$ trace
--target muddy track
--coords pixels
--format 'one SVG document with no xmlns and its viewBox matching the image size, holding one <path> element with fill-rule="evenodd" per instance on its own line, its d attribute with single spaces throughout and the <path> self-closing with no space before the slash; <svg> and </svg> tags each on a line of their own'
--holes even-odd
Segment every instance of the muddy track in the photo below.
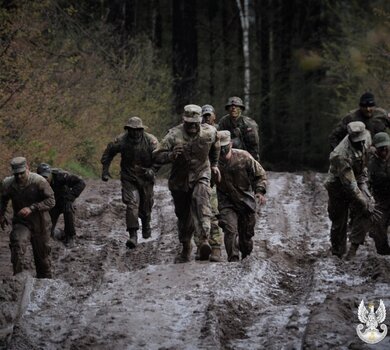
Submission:
<svg viewBox="0 0 390 350">
<path fill-rule="evenodd" d="M 364 344 L 358 339 L 355 331 L 357 306 L 362 298 L 382 299 L 390 306 L 390 259 L 376 255 L 370 238 L 359 252 L 357 260 L 347 263 L 329 255 L 329 223 L 326 210 L 327 195 L 322 185 L 325 175 L 313 173 L 269 173 L 268 204 L 262 209 L 257 223 L 253 255 L 238 263 L 213 263 L 192 261 L 187 264 L 173 264 L 174 258 L 180 249 L 172 200 L 165 181 L 159 181 L 155 189 L 155 205 L 153 211 L 151 239 L 143 240 L 140 235 L 138 249 L 128 250 L 125 246 L 127 235 L 124 225 L 125 208 L 121 201 L 120 181 L 88 181 L 87 187 L 78 201 L 77 222 L 77 240 L 74 246 L 65 248 L 61 241 L 52 241 L 52 252 L 55 280 L 35 280 L 34 271 L 15 277 L 11 276 L 7 236 L 3 235 L 0 240 L 2 288 L 0 292 L 0 345 L 9 349 L 250 349 L 365 349 Z M 378 348 L 390 345 L 384 341 Z"/>
</svg>

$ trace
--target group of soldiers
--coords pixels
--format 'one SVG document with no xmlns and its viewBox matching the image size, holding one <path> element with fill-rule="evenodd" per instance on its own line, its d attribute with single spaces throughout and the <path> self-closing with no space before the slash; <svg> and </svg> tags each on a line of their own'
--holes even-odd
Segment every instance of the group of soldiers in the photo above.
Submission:
<svg viewBox="0 0 390 350">
<path fill-rule="evenodd" d="M 213 106 L 189 104 L 184 107 L 181 123 L 170 129 L 161 142 L 153 135 L 145 131 L 147 128 L 139 117 L 131 117 L 124 126 L 124 132 L 107 145 L 101 159 L 103 181 L 108 181 L 110 164 L 117 154 L 121 154 L 120 175 L 123 202 L 126 206 L 126 226 L 129 236 L 125 246 L 133 250 L 138 243 L 139 218 L 142 226 L 142 236 L 145 240 L 151 237 L 151 216 L 153 204 L 153 191 L 156 174 L 164 164 L 171 164 L 168 186 L 172 196 L 178 223 L 178 234 L 182 249 L 174 261 L 181 263 L 190 262 L 194 242 L 196 246 L 195 260 L 222 261 L 221 248 L 223 240 L 229 262 L 234 262 L 247 257 L 252 251 L 257 208 L 266 203 L 267 176 L 259 161 L 259 135 L 256 121 L 242 114 L 246 108 L 239 97 L 229 97 L 225 107 L 228 113 L 216 124 L 216 115 Z M 330 235 L 332 254 L 348 260 L 355 256 L 359 246 L 363 244 L 367 233 L 373 238 L 378 254 L 390 255 L 387 231 L 390 215 L 390 138 L 386 131 L 390 126 L 390 115 L 383 109 L 376 107 L 374 95 L 368 92 L 361 96 L 358 108 L 352 111 L 340 121 L 329 137 L 332 150 L 329 159 L 329 173 L 325 186 L 329 194 L 328 211 L 332 224 Z M 13 214 L 10 241 L 11 259 L 15 275 L 26 268 L 24 258 L 28 241 L 32 245 L 35 264 L 38 278 L 52 278 L 49 235 L 61 237 L 66 245 L 72 242 L 75 232 L 73 203 L 85 188 L 85 182 L 78 176 L 43 163 L 38 166 L 36 173 L 30 171 L 27 161 L 24 157 L 17 157 L 11 160 L 12 176 L 5 178 L 2 184 L 0 203 L 0 224 L 3 229 L 8 222 L 6 213 L 8 202 L 12 200 Z M 62 234 L 57 233 L 56 225 L 60 214 L 64 214 L 64 229 Z M 347 253 L 347 229 L 351 243 Z"/>
<path fill-rule="evenodd" d="M 329 161 L 329 174 L 325 184 L 329 196 L 328 207 L 329 217 L 332 223 L 330 235 L 332 255 L 349 260 L 354 258 L 360 245 L 364 244 L 367 232 L 373 238 L 377 253 L 383 255 L 390 255 L 390 247 L 388 241 L 387 231 L 390 215 L 390 137 L 386 131 L 390 126 L 390 115 L 383 109 L 376 106 L 374 95 L 367 91 L 360 98 L 359 107 L 346 115 L 331 133 L 329 137 L 330 143 L 333 150 L 330 154 Z M 347 252 L 347 234 L 349 228 L 349 234 L 350 246 Z"/>
<path fill-rule="evenodd" d="M 266 173 L 259 162 L 259 136 L 257 122 L 241 114 L 246 108 L 239 97 L 230 97 L 225 107 L 228 112 L 217 126 L 215 111 L 212 105 L 199 106 L 191 104 L 184 107 L 181 123 L 169 130 L 160 143 L 155 136 L 146 132 L 147 128 L 139 117 L 131 117 L 124 126 L 124 132 L 107 145 L 101 159 L 103 181 L 108 181 L 111 176 L 109 170 L 111 162 L 117 154 L 121 154 L 120 175 L 123 202 L 126 206 L 126 228 L 129 234 L 126 246 L 131 249 L 137 248 L 138 241 L 139 218 L 142 226 L 142 236 L 145 240 L 151 237 L 151 216 L 153 204 L 153 191 L 156 174 L 163 164 L 172 164 L 168 184 L 172 196 L 178 223 L 178 234 L 182 249 L 174 261 L 182 263 L 191 261 L 192 241 L 196 246 L 195 259 L 216 262 L 222 261 L 221 248 L 223 238 L 229 263 L 249 256 L 253 248 L 252 238 L 256 221 L 256 208 L 264 204 L 267 182 Z M 14 274 L 26 269 L 24 257 L 29 240 L 31 244 L 38 278 L 52 278 L 49 238 L 56 233 L 56 224 L 60 214 L 64 213 L 64 243 L 71 242 L 75 234 L 73 202 L 85 188 L 85 182 L 79 177 L 59 169 L 52 169 L 46 162 L 39 165 L 36 173 L 31 173 L 25 157 L 16 157 L 10 162 L 13 175 L 3 180 L 0 203 L 0 223 L 3 229 L 8 222 L 6 213 L 8 202 L 12 200 L 13 216 L 10 237 L 11 258 Z"/>
</svg>

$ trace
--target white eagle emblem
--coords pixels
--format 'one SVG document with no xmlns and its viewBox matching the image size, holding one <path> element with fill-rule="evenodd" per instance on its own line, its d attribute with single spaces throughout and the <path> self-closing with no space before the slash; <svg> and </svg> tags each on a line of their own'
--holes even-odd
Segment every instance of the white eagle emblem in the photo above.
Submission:
<svg viewBox="0 0 390 350">
<path fill-rule="evenodd" d="M 379 301 L 379 306 L 375 312 L 374 310 L 374 303 L 368 303 L 369 312 L 364 304 L 363 299 L 358 308 L 358 315 L 359 321 L 363 324 L 359 324 L 356 329 L 358 335 L 360 339 L 367 343 L 371 344 L 375 344 L 379 342 L 384 339 L 387 334 L 387 326 L 384 324 L 380 324 L 385 321 L 386 315 L 386 311 L 385 306 L 382 300 Z M 366 327 L 366 330 L 363 332 L 364 327 L 363 323 Z M 377 329 L 379 325 L 382 332 Z"/>
</svg>

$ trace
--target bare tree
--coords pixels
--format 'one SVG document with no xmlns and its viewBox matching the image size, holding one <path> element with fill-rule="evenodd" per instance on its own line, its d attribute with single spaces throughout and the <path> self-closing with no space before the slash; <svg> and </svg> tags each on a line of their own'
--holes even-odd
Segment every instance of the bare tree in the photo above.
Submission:
<svg viewBox="0 0 390 350">
<path fill-rule="evenodd" d="M 249 17 L 249 0 L 236 0 L 237 6 L 239 10 L 240 20 L 242 29 L 243 41 L 242 48 L 243 46 L 244 68 L 244 103 L 247 111 L 249 110 L 250 104 L 250 61 L 249 38 L 249 28 L 250 24 Z"/>
</svg>

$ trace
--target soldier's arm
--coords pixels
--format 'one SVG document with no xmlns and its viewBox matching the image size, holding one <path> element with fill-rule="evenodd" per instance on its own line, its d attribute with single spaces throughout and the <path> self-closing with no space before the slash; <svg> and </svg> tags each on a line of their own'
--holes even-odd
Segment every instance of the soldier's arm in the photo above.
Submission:
<svg viewBox="0 0 390 350">
<path fill-rule="evenodd" d="M 209 153 L 209 158 L 211 167 L 218 167 L 218 163 L 220 154 L 220 150 L 221 146 L 220 147 L 220 142 L 217 136 L 217 132 L 215 132 L 214 141 L 211 146 Z"/>
<path fill-rule="evenodd" d="M 110 165 L 115 155 L 119 153 L 121 148 L 120 139 L 118 138 L 113 141 L 115 142 L 110 142 L 103 153 L 101 160 L 101 164 L 103 165 L 103 173 L 108 173 Z"/>
<path fill-rule="evenodd" d="M 0 202 L 0 217 L 2 220 L 5 216 L 6 211 L 8 206 L 9 200 L 10 202 L 10 197 L 8 192 L 8 188 L 6 184 L 6 183 L 5 179 L 2 183 L 1 189 Z"/>
<path fill-rule="evenodd" d="M 159 143 L 158 139 L 154 136 L 149 134 L 149 141 L 150 149 L 152 153 L 159 147 Z M 157 173 L 159 169 L 160 169 L 162 165 L 154 161 L 154 159 L 153 158 L 153 163 L 151 167 L 151 168 L 154 173 Z"/>
<path fill-rule="evenodd" d="M 66 173 L 62 173 L 61 175 L 63 179 L 64 182 L 70 190 L 69 191 L 69 196 L 70 196 L 69 200 L 73 200 L 80 196 L 80 195 L 85 188 L 86 186 L 85 181 L 80 177 L 74 174 Z"/>
<path fill-rule="evenodd" d="M 267 183 L 267 177 L 266 172 L 259 162 L 254 159 L 255 158 L 250 158 L 248 163 L 248 167 L 247 169 L 252 183 L 252 187 L 255 193 L 260 193 L 264 195 L 266 193 Z"/>
<path fill-rule="evenodd" d="M 154 165 L 159 166 L 163 165 L 164 164 L 171 163 L 173 160 L 173 142 L 174 142 L 172 133 L 168 131 L 168 133 L 163 139 L 153 152 L 153 161 Z"/>
<path fill-rule="evenodd" d="M 40 211 L 47 211 L 54 207 L 55 205 L 55 200 L 54 193 L 50 185 L 47 181 L 43 179 L 44 180 L 37 180 L 37 184 L 39 191 L 42 195 L 43 199 L 41 201 L 33 203 L 30 207 L 31 212 Z"/>
</svg>

